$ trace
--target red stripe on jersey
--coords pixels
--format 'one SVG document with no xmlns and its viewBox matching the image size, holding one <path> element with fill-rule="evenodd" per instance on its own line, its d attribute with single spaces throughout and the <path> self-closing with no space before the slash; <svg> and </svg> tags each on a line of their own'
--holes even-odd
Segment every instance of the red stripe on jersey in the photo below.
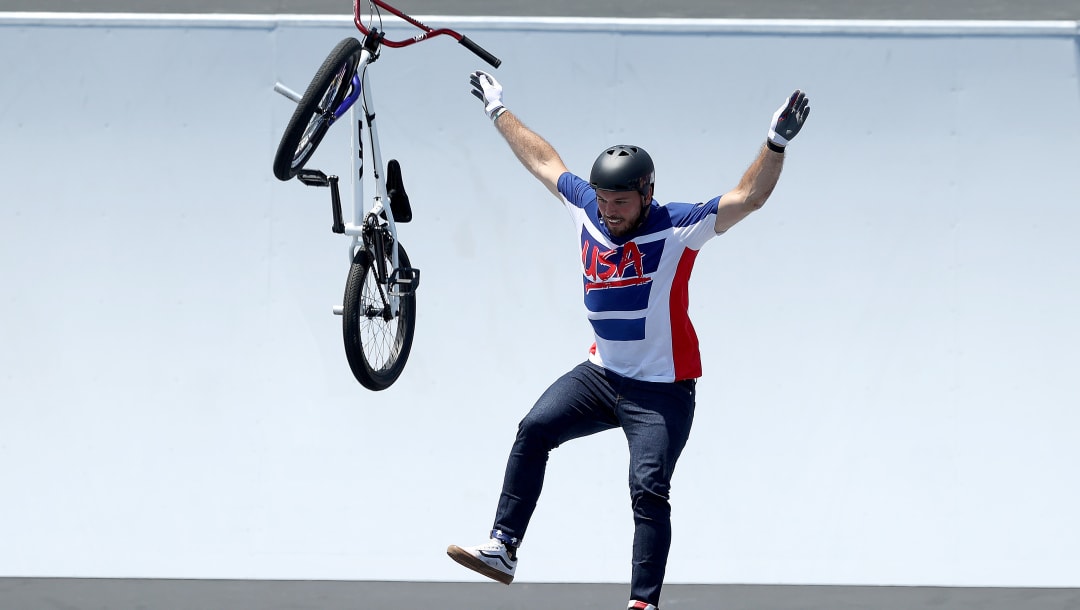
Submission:
<svg viewBox="0 0 1080 610">
<path fill-rule="evenodd" d="M 689 280 L 698 251 L 686 249 L 679 261 L 672 283 L 669 307 L 675 381 L 700 378 L 702 371 L 698 338 L 688 315 L 689 299 Z"/>
</svg>

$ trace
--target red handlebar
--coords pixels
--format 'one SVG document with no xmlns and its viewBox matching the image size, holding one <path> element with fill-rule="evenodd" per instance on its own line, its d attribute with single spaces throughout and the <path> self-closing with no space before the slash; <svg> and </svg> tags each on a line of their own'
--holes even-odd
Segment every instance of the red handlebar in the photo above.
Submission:
<svg viewBox="0 0 1080 610">
<path fill-rule="evenodd" d="M 354 22 L 359 31 L 366 36 L 370 33 L 370 28 L 364 25 L 361 13 L 361 4 L 372 4 L 389 12 L 424 32 L 412 38 L 396 41 L 383 38 L 380 43 L 393 48 L 399 48 L 442 35 L 449 35 L 461 44 L 496 68 L 502 63 L 499 59 L 463 35 L 453 30 L 444 28 L 434 29 L 413 18 L 382 0 L 354 0 Z"/>
</svg>

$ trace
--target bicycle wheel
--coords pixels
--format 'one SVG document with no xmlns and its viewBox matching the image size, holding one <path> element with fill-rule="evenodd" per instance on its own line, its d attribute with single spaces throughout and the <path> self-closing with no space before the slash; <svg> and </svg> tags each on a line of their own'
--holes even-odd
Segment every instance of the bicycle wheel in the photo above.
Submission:
<svg viewBox="0 0 1080 610">
<path fill-rule="evenodd" d="M 351 370 L 358 381 L 366 388 L 377 391 L 385 389 L 394 383 L 403 371 L 411 350 L 416 322 L 415 293 L 410 291 L 398 298 L 398 312 L 391 311 L 380 290 L 374 267 L 373 253 L 365 249 L 356 254 L 351 265 L 345 291 L 343 313 L 343 334 L 345 350 Z M 403 247 L 398 243 L 399 266 L 411 267 L 409 259 Z M 387 252 L 384 267 L 392 269 L 390 256 Z"/>
<path fill-rule="evenodd" d="M 334 119 L 333 114 L 352 90 L 351 81 L 357 67 L 363 47 L 360 41 L 350 37 L 339 42 L 324 61 L 299 102 L 280 141 L 273 165 L 274 174 L 279 180 L 286 181 L 292 179 L 303 168 L 325 136 Z"/>
</svg>

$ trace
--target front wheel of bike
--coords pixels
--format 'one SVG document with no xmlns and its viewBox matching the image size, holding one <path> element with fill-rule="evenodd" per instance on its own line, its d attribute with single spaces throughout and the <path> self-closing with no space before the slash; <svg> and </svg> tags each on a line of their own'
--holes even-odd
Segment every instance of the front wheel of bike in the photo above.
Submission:
<svg viewBox="0 0 1080 610">
<path fill-rule="evenodd" d="M 395 382 L 403 371 L 411 350 L 416 322 L 416 307 L 415 292 L 411 289 L 397 297 L 397 311 L 393 310 L 384 285 L 380 287 L 375 265 L 381 264 L 384 269 L 393 270 L 389 251 L 384 255 L 385 261 L 375 261 L 372 251 L 361 249 L 353 258 L 345 290 L 343 312 L 343 334 L 345 350 L 350 367 L 355 377 L 364 387 L 376 391 L 386 389 Z M 400 268 L 412 267 L 403 246 L 397 244 Z"/>
<path fill-rule="evenodd" d="M 350 37 L 341 41 L 326 58 L 298 103 L 282 137 L 274 160 L 273 169 L 275 176 L 282 181 L 291 180 L 304 167 L 322 141 L 332 123 L 336 120 L 334 115 L 344 100 L 352 91 L 352 80 L 357 68 L 363 49 L 362 42 Z"/>
</svg>

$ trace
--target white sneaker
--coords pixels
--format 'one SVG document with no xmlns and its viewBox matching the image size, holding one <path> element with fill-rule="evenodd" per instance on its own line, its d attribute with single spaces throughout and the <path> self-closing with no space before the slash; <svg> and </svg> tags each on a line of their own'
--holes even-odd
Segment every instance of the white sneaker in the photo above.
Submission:
<svg viewBox="0 0 1080 610">
<path fill-rule="evenodd" d="M 517 563 L 516 554 L 502 542 L 492 537 L 486 544 L 469 547 L 460 547 L 456 545 L 450 545 L 447 550 L 447 554 L 456 562 L 485 576 L 507 585 L 513 581 Z"/>
<path fill-rule="evenodd" d="M 630 600 L 628 607 L 628 610 L 659 610 L 656 606 L 642 601 Z"/>
</svg>

